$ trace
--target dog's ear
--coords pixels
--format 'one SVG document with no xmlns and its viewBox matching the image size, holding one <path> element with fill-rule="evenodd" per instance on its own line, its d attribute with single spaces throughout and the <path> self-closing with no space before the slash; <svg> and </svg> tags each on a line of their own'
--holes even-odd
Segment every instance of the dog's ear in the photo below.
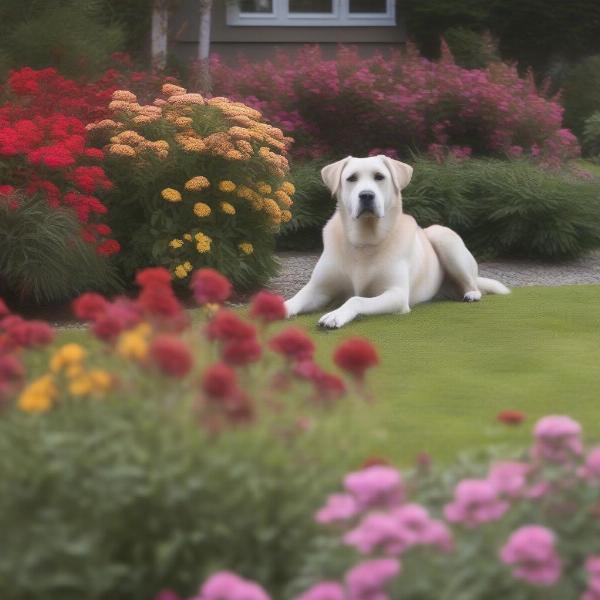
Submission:
<svg viewBox="0 0 600 600">
<path fill-rule="evenodd" d="M 343 169 L 351 156 L 350 156 L 326 166 L 321 170 L 321 176 L 324 183 L 331 192 L 332 196 L 335 196 L 339 188 L 341 180 L 341 174 Z"/>
<path fill-rule="evenodd" d="M 382 155 L 382 157 L 391 174 L 393 182 L 398 191 L 400 191 L 406 187 L 410 183 L 414 169 L 409 165 L 400 161 Z"/>
</svg>

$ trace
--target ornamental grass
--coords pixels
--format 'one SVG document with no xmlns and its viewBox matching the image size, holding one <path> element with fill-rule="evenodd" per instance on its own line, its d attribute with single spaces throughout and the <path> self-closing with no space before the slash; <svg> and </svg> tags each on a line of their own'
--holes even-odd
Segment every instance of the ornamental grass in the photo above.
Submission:
<svg viewBox="0 0 600 600">
<path fill-rule="evenodd" d="M 167 268 L 176 281 L 187 282 L 195 270 L 204 267 L 216 268 L 230 278 L 236 288 L 247 289 L 263 284 L 274 271 L 276 266 L 272 255 L 275 235 L 292 217 L 294 186 L 286 179 L 288 172 L 287 150 L 292 140 L 265 121 L 257 110 L 223 97 L 205 98 L 169 82 L 162 87 L 162 95 L 151 104 L 140 104 L 135 94 L 126 90 L 114 91 L 109 107 L 112 117 L 89 124 L 87 128 L 92 140 L 106 152 L 106 169 L 115 186 L 106 197 L 112 226 L 124 250 L 120 259 L 125 273 L 131 277 L 136 269 L 153 265 Z"/>
</svg>

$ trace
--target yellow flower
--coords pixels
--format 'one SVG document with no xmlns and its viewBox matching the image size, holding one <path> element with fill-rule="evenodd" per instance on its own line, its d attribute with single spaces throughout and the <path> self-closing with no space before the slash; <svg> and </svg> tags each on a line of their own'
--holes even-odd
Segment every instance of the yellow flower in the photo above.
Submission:
<svg viewBox="0 0 600 600">
<path fill-rule="evenodd" d="M 176 126 L 180 128 L 184 128 L 189 126 L 193 123 L 193 119 L 189 117 L 177 117 L 174 122 Z"/>
<path fill-rule="evenodd" d="M 116 100 L 128 102 L 137 102 L 137 98 L 135 94 L 127 90 L 117 90 L 113 92 L 112 97 L 113 100 Z"/>
<path fill-rule="evenodd" d="M 227 180 L 222 180 L 218 185 L 219 190 L 223 192 L 229 193 L 234 191 L 236 190 L 236 186 L 234 182 Z"/>
<path fill-rule="evenodd" d="M 103 393 L 109 391 L 113 387 L 114 381 L 113 376 L 108 372 L 104 370 L 100 369 L 94 369 L 88 372 L 88 376 L 92 386 L 92 391 L 99 393 Z"/>
<path fill-rule="evenodd" d="M 172 249 L 177 249 L 182 247 L 184 243 L 183 240 L 179 239 L 174 239 L 169 242 L 169 247 L 174 248 Z"/>
<path fill-rule="evenodd" d="M 135 149 L 128 145 L 124 144 L 112 144 L 107 147 L 108 152 L 111 154 L 124 157 L 132 157 L 136 155 Z"/>
<path fill-rule="evenodd" d="M 161 195 L 166 201 L 173 202 L 180 202 L 182 199 L 180 192 L 175 189 L 171 188 L 166 188 L 162 190 Z"/>
<path fill-rule="evenodd" d="M 191 234 L 187 233 L 183 235 L 183 239 L 186 241 L 192 241 L 193 238 L 192 238 Z"/>
<path fill-rule="evenodd" d="M 271 194 L 272 190 L 271 186 L 268 183 L 264 182 L 258 182 L 255 188 L 259 191 L 258 192 L 264 195 Z"/>
<path fill-rule="evenodd" d="M 86 356 L 86 350 L 80 345 L 75 343 L 71 343 L 63 346 L 54 353 L 50 361 L 50 367 L 53 372 L 57 373 L 66 367 L 79 366 Z"/>
<path fill-rule="evenodd" d="M 234 215 L 236 214 L 236 210 L 234 206 L 228 202 L 222 201 L 220 205 L 222 212 L 228 215 Z"/>
<path fill-rule="evenodd" d="M 281 220 L 284 224 L 285 223 L 289 222 L 292 218 L 292 213 L 288 210 L 284 210 L 282 211 L 281 212 Z"/>
<path fill-rule="evenodd" d="M 189 191 L 200 191 L 209 187 L 210 183 L 206 177 L 202 176 L 196 176 L 189 180 L 185 184 L 185 189 Z"/>
<path fill-rule="evenodd" d="M 122 333 L 119 338 L 116 347 L 117 353 L 125 358 L 137 360 L 142 360 L 147 356 L 148 350 L 148 340 L 151 330 L 150 326 L 146 323 L 142 323 L 132 330 Z"/>
<path fill-rule="evenodd" d="M 293 201 L 287 193 L 281 190 L 275 192 L 274 196 L 279 202 L 281 204 L 286 207 L 289 207 L 293 205 Z"/>
<path fill-rule="evenodd" d="M 210 206 L 202 202 L 197 202 L 194 206 L 194 213 L 197 217 L 201 218 L 209 216 L 211 214 L 211 210 Z"/>
<path fill-rule="evenodd" d="M 252 244 L 248 242 L 244 242 L 239 244 L 239 248 L 244 254 L 249 255 L 253 253 L 254 249 Z"/>
<path fill-rule="evenodd" d="M 232 160 L 239 160 L 243 159 L 243 157 L 242 153 L 237 150 L 230 150 L 225 153 L 225 157 Z"/>
<path fill-rule="evenodd" d="M 265 199 L 263 202 L 262 207 L 268 215 L 275 219 L 279 219 L 281 215 L 281 210 L 275 201 L 271 199 Z"/>
<path fill-rule="evenodd" d="M 84 374 L 76 378 L 71 381 L 68 387 L 70 394 L 74 396 L 84 396 L 89 394 L 92 392 L 93 388 L 91 380 L 88 375 Z"/>
<path fill-rule="evenodd" d="M 122 132 L 111 138 L 111 142 L 115 144 L 119 144 L 123 143 L 129 145 L 134 145 L 147 140 L 143 136 L 132 130 L 127 130 Z"/>
<path fill-rule="evenodd" d="M 174 273 L 177 278 L 182 279 L 186 278 L 188 274 L 188 272 L 182 263 L 175 268 Z"/>
<path fill-rule="evenodd" d="M 182 266 L 184 267 L 184 268 L 188 273 L 192 271 L 193 270 L 193 266 L 192 265 L 189 261 L 185 261 Z"/>
<path fill-rule="evenodd" d="M 21 393 L 18 400 L 18 405 L 19 409 L 25 412 L 36 413 L 40 413 L 48 411 L 52 406 L 57 396 L 57 390 L 52 375 L 47 374 L 31 382 Z"/>
<path fill-rule="evenodd" d="M 195 239 L 197 243 L 196 246 L 197 251 L 202 254 L 210 251 L 211 247 L 212 239 L 208 236 L 200 232 L 195 235 Z"/>
<path fill-rule="evenodd" d="M 171 96 L 181 94 L 187 93 L 186 89 L 180 86 L 170 83 L 166 83 L 162 86 L 161 90 L 163 94 Z"/>
</svg>

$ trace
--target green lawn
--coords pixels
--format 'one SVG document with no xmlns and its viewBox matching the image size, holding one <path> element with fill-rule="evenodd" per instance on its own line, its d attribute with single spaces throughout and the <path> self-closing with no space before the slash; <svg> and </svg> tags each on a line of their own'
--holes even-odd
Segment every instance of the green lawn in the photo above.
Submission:
<svg viewBox="0 0 600 600">
<path fill-rule="evenodd" d="M 381 367 L 373 372 L 370 381 L 378 399 L 376 404 L 367 408 L 359 424 L 341 426 L 338 434 L 371 438 L 371 451 L 407 464 L 419 451 L 428 451 L 437 459 L 450 458 L 462 449 L 514 440 L 527 440 L 533 423 L 539 416 L 552 413 L 568 413 L 583 422 L 587 435 L 600 439 L 600 286 L 571 286 L 556 288 L 516 288 L 510 296 L 490 296 L 475 304 L 443 302 L 418 306 L 410 315 L 365 318 L 334 332 L 318 331 L 315 326 L 316 314 L 296 320 L 314 331 L 324 356 L 345 336 L 362 335 L 376 343 L 381 355 Z M 519 409 L 528 415 L 525 424 L 515 429 L 496 424 L 495 417 L 501 409 Z"/>
<path fill-rule="evenodd" d="M 330 436 L 340 436 L 338 447 L 345 447 L 349 454 L 346 459 L 352 463 L 367 453 L 386 456 L 406 465 L 421 451 L 428 451 L 435 459 L 450 460 L 460 450 L 515 440 L 526 442 L 535 419 L 549 413 L 567 413 L 582 421 L 589 438 L 600 440 L 600 286 L 571 286 L 556 288 L 516 288 L 510 296 L 490 296 L 475 304 L 441 302 L 419 306 L 406 316 L 369 317 L 353 323 L 338 331 L 324 331 L 316 328 L 317 314 L 305 316 L 292 321 L 309 329 L 318 340 L 320 357 L 327 361 L 335 345 L 347 336 L 362 335 L 378 345 L 382 365 L 371 373 L 369 383 L 377 398 L 376 403 L 360 408 L 358 414 L 340 409 L 332 422 Z M 521 409 L 527 416 L 526 422 L 517 428 L 496 424 L 497 412 L 504 409 Z M 82 340 L 83 330 L 65 330 L 60 338 Z"/>
</svg>

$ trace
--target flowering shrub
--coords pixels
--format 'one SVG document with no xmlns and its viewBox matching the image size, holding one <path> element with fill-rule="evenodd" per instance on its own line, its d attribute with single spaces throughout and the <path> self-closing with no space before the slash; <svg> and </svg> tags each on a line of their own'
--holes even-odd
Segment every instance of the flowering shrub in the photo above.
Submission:
<svg viewBox="0 0 600 600">
<path fill-rule="evenodd" d="M 338 373 L 326 369 L 315 360 L 316 345 L 306 333 L 274 323 L 284 317 L 283 298 L 264 292 L 253 298 L 248 319 L 221 306 L 231 292 L 231 283 L 213 269 L 198 269 L 190 283 L 201 306 L 199 321 L 194 326 L 171 289 L 171 274 L 163 268 L 151 268 L 137 273 L 138 297 L 109 300 L 96 293 L 85 293 L 73 303 L 74 314 L 91 325 L 65 342 L 60 333 L 50 348 L 54 332 L 46 323 L 25 321 L 0 304 L 0 477 L 9 493 L 0 494 L 0 528 L 12 551 L 0 555 L 0 594 L 1 598 L 43 597 L 49 600 L 135 598 L 152 598 L 158 589 L 169 587 L 190 594 L 197 583 L 199 565 L 207 575 L 216 568 L 234 568 L 259 579 L 271 590 L 278 590 L 297 574 L 303 557 L 316 531 L 309 515 L 339 474 L 339 456 L 356 451 L 357 440 L 332 441 L 328 433 L 329 414 L 341 404 L 348 412 L 365 389 L 350 394 L 349 379 L 374 363 L 368 341 L 356 342 L 344 351 L 348 362 Z M 323 445 L 339 450 L 322 457 Z M 288 336 L 284 352 L 279 351 L 281 337 Z"/>
<path fill-rule="evenodd" d="M 123 90 L 116 91 L 109 106 L 113 118 L 101 120 L 87 126 L 90 133 L 107 154 L 106 169 L 116 185 L 109 199 L 111 221 L 126 251 L 122 261 L 128 274 L 140 266 L 159 265 L 167 267 L 177 280 L 187 280 L 196 268 L 208 266 L 217 268 L 230 278 L 236 286 L 248 288 L 264 281 L 273 271 L 275 265 L 272 257 L 273 235 L 281 225 L 291 219 L 293 185 L 285 180 L 288 169 L 285 153 L 290 140 L 278 129 L 264 122 L 260 113 L 249 107 L 221 97 L 207 99 L 172 84 L 165 84 L 162 96 L 149 105 L 140 105 L 133 93 Z"/>
<path fill-rule="evenodd" d="M 216 57 L 212 64 L 215 88 L 218 92 L 241 100 L 259 109 L 274 122 L 297 139 L 295 149 L 299 156 L 317 157 L 324 153 L 336 155 L 378 153 L 382 150 L 408 158 L 413 150 L 428 152 L 437 159 L 449 153 L 461 156 L 479 155 L 512 156 L 530 155 L 553 165 L 580 152 L 575 137 L 561 125 L 562 109 L 558 103 L 539 94 L 531 78 L 520 78 L 515 67 L 494 63 L 482 69 L 467 70 L 456 65 L 447 49 L 438 62 L 421 58 L 410 46 L 405 54 L 395 53 L 362 59 L 352 48 L 342 48 L 334 60 L 325 60 L 317 47 L 306 47 L 292 58 L 280 53 L 274 60 L 257 63 L 241 60 L 236 67 L 228 67 Z"/>
<path fill-rule="evenodd" d="M 578 598 L 594 600 L 600 588 L 600 559 L 597 542 L 600 493 L 600 450 L 595 447 L 584 453 L 580 425 L 567 416 L 546 416 L 535 425 L 533 447 L 519 458 L 492 462 L 482 477 L 482 464 L 446 469 L 438 475 L 425 465 L 406 475 L 389 465 L 371 465 L 345 476 L 343 492 L 331 495 L 315 516 L 317 522 L 330 528 L 330 536 L 318 542 L 308 558 L 304 573 L 291 587 L 306 589 L 290 593 L 297 600 L 359 600 L 409 598 L 431 599 L 530 598 Z M 254 584 L 244 596 L 236 595 L 239 587 L 253 585 L 231 573 L 223 572 L 212 575 L 191 600 L 208 599 L 233 600 L 239 597 L 260 600 L 270 597 Z M 179 597 L 158 595 L 157 600 Z"/>
</svg>

